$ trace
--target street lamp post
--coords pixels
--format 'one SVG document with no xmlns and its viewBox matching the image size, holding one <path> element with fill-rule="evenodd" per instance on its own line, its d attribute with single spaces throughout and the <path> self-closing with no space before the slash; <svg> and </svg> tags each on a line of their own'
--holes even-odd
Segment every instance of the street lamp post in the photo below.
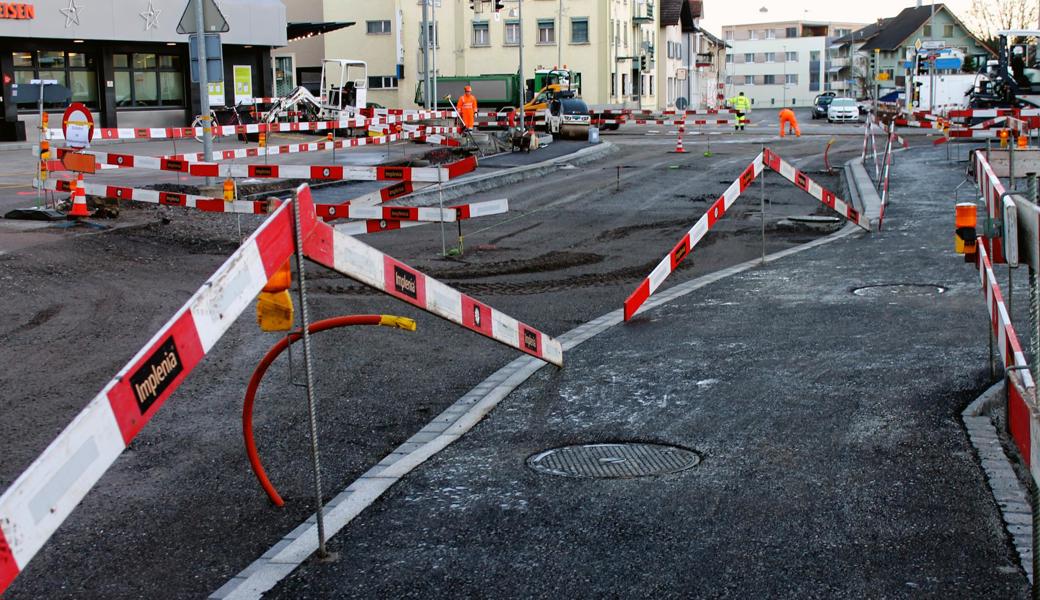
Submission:
<svg viewBox="0 0 1040 600">
<path fill-rule="evenodd" d="M 782 45 L 783 53 L 783 80 L 782 84 L 783 88 L 783 93 L 782 108 L 786 106 L 787 77 L 787 58 L 786 45 Z"/>
</svg>

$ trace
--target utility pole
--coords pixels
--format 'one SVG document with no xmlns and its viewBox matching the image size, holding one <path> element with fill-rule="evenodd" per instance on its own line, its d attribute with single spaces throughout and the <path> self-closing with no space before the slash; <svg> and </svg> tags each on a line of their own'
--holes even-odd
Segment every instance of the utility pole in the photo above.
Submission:
<svg viewBox="0 0 1040 600">
<path fill-rule="evenodd" d="M 200 110 L 203 127 L 203 153 L 207 162 L 212 159 L 212 129 L 213 123 L 211 122 L 208 83 L 208 64 L 205 39 L 206 30 L 204 9 L 202 0 L 194 0 L 197 37 L 197 45 L 199 64 L 199 76 Z M 207 185 L 211 185 L 213 182 L 211 177 L 206 177 Z"/>
<path fill-rule="evenodd" d="M 430 49 L 429 30 L 429 9 L 428 0 L 423 0 L 422 15 L 422 30 L 421 38 L 423 46 L 423 77 L 425 94 L 424 95 L 424 108 L 429 110 L 431 106 L 431 97 L 433 92 L 431 84 L 429 66 L 430 68 L 429 53 Z"/>
<path fill-rule="evenodd" d="M 526 84 L 524 68 L 524 37 L 523 16 L 522 12 L 523 0 L 518 0 L 519 54 L 519 78 L 521 101 L 518 108 L 523 116 L 523 110 L 527 100 L 526 95 Z M 524 127 L 522 124 L 521 128 L 523 131 Z"/>
<path fill-rule="evenodd" d="M 935 61 L 932 52 L 934 52 L 934 47 L 929 49 L 929 79 L 930 83 L 929 92 L 929 111 L 934 111 L 935 84 Z M 929 37 L 930 41 L 934 41 L 935 35 L 934 27 L 935 5 L 934 0 L 932 0 L 929 27 L 931 34 Z"/>
<path fill-rule="evenodd" d="M 558 53 L 557 68 L 562 68 L 563 65 L 562 60 L 562 45 L 564 29 L 563 24 L 563 0 L 560 0 L 559 5 L 559 34 L 557 38 Z"/>
<path fill-rule="evenodd" d="M 432 42 L 430 45 L 432 48 L 432 61 L 431 59 L 432 71 L 430 78 L 433 102 L 430 109 L 436 110 L 438 102 L 437 67 L 437 50 L 439 43 L 439 32 L 437 22 L 437 14 L 436 9 L 438 0 L 428 0 L 432 2 L 432 13 L 433 29 L 434 33 Z"/>
</svg>

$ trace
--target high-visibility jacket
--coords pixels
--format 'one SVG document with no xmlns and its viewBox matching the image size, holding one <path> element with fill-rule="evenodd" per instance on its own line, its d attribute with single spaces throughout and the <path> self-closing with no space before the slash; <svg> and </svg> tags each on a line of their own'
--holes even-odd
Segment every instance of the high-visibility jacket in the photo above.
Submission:
<svg viewBox="0 0 1040 600">
<path fill-rule="evenodd" d="M 750 99 L 746 96 L 738 96 L 730 99 L 729 101 L 732 107 L 736 110 L 742 112 L 746 112 L 750 110 L 751 106 Z"/>
<path fill-rule="evenodd" d="M 476 98 L 470 93 L 466 93 L 458 99 L 457 108 L 460 116 L 464 124 L 467 128 L 472 128 L 474 124 L 474 118 L 478 110 L 478 103 Z"/>
</svg>

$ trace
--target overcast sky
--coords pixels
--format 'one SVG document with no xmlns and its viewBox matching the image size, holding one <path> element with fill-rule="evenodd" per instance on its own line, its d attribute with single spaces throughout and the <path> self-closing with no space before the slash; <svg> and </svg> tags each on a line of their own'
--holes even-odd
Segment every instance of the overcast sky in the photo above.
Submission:
<svg viewBox="0 0 1040 600">
<path fill-rule="evenodd" d="M 917 5 L 914 0 L 855 0 L 851 1 L 835 0 L 745 0 L 738 2 L 719 0 L 705 0 L 705 17 L 701 24 L 714 34 L 720 34 L 722 25 L 769 22 L 791 20 L 837 21 L 871 23 L 882 17 L 892 17 L 904 8 Z M 967 20 L 970 0 L 950 0 L 944 3 L 963 20 Z M 768 8 L 768 12 L 759 12 L 762 7 Z M 926 6 L 932 4 L 926 0 L 921 3 Z"/>
</svg>

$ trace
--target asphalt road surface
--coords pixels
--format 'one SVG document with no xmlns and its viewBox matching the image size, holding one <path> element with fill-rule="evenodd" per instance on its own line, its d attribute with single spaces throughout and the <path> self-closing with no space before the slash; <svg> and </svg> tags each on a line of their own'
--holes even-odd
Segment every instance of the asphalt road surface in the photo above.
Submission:
<svg viewBox="0 0 1040 600">
<path fill-rule="evenodd" d="M 239 417 L 245 384 L 255 364 L 277 337 L 259 332 L 248 310 L 141 434 L 17 580 L 4 598 L 73 597 L 201 597 L 220 587 L 313 512 L 304 394 L 290 382 L 285 357 L 275 364 L 262 388 L 257 409 L 257 437 L 268 471 L 288 505 L 273 509 L 253 479 L 242 448 Z M 712 158 L 704 158 L 698 141 L 688 143 L 689 155 L 667 154 L 675 138 L 631 133 L 607 136 L 621 151 L 594 163 L 471 197 L 474 201 L 508 196 L 511 214 L 465 223 L 465 253 L 460 259 L 441 259 L 442 240 L 454 246 L 458 232 L 434 225 L 362 238 L 367 242 L 554 336 L 620 306 L 621 302 L 774 134 L 749 131 L 745 137 L 717 135 Z M 0 307 L 0 363 L 17 367 L 0 370 L 0 488 L 5 488 L 219 265 L 258 220 L 143 208 L 165 219 L 147 227 L 95 235 L 69 235 L 56 242 L 0 256 L 5 301 Z M 375 329 L 340 331 L 315 336 L 322 456 L 327 495 L 332 496 L 516 353 L 313 266 L 309 271 L 313 320 L 342 314 L 387 313 L 416 317 L 417 333 Z M 680 282 L 760 255 L 758 187 L 720 222 L 669 282 Z M 771 252 L 815 238 L 813 234 L 777 230 L 776 221 L 787 215 L 820 213 L 819 203 L 771 175 L 767 181 L 767 250 Z M 672 529 L 664 541 L 618 526 L 612 515 L 575 510 L 572 516 L 603 535 L 566 537 L 567 547 L 637 542 L 647 548 L 671 548 L 691 533 Z M 820 169 L 825 136 L 808 135 L 775 147 L 783 156 L 812 171 Z M 447 591 L 479 595 L 479 578 L 468 577 L 484 563 L 476 559 Z M 859 151 L 858 130 L 850 128 L 832 152 L 849 156 Z M 301 588 L 300 595 L 337 595 L 325 580 Z M 418 513 L 399 516 L 423 535 Z M 532 577 L 551 563 L 518 565 Z M 745 548 L 759 543 L 754 531 L 746 531 Z M 817 175 L 822 184 L 835 188 L 838 179 Z M 490 513 L 474 522 L 495 523 L 500 518 Z M 344 594 L 377 595 L 344 587 Z"/>
</svg>

